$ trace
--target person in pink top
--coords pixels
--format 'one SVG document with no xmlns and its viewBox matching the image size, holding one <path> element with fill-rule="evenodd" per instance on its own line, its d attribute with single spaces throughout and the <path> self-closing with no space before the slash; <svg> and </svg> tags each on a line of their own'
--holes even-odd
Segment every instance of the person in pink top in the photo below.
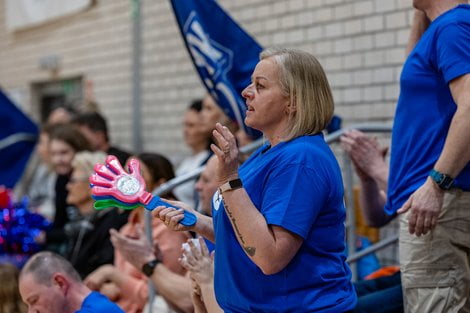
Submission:
<svg viewBox="0 0 470 313">
<path fill-rule="evenodd" d="M 100 291 L 114 301 L 127 313 L 141 313 L 148 300 L 148 277 L 123 258 L 118 247 L 115 247 L 115 258 L 114 265 L 104 265 L 89 275 L 85 280 L 86 285 L 93 290 Z M 190 237 L 188 233 L 180 233 L 169 230 L 160 219 L 152 219 L 152 232 L 154 253 L 169 270 L 177 274 L 184 275 L 185 271 L 178 261 L 181 254 L 181 245 Z M 143 153 L 136 156 L 141 162 L 142 173 L 149 192 L 174 177 L 173 167 L 167 159 L 160 155 L 152 153 Z M 131 212 L 127 224 L 120 229 L 119 234 L 132 238 L 143 236 L 144 208 L 138 208 Z M 173 193 L 165 194 L 165 198 L 174 199 Z"/>
</svg>

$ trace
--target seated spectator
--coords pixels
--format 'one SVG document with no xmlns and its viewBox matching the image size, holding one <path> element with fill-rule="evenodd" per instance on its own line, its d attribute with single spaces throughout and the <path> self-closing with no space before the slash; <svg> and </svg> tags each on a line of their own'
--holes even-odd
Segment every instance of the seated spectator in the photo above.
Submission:
<svg viewBox="0 0 470 313">
<path fill-rule="evenodd" d="M 401 276 L 400 272 L 391 275 L 369 280 L 365 280 L 357 282 L 354 285 L 358 298 L 358 302 L 353 312 L 356 313 L 400 313 L 404 312 L 402 295 L 401 280 Z"/>
<path fill-rule="evenodd" d="M 236 133 L 239 128 L 237 124 L 228 117 L 216 102 L 213 97 L 208 93 L 204 98 L 202 102 L 202 108 L 201 113 L 202 121 L 204 125 L 205 131 L 211 134 L 215 127 L 216 123 L 219 123 L 229 128 L 232 132 Z"/>
<path fill-rule="evenodd" d="M 215 178 L 216 176 L 217 160 L 214 154 L 208 161 L 204 169 L 198 179 L 196 183 L 195 188 L 198 194 L 200 201 L 200 212 L 208 216 L 212 216 L 212 199 L 214 194 L 217 190 L 219 186 Z"/>
<path fill-rule="evenodd" d="M 237 142 L 238 146 L 242 147 L 252 142 L 253 142 L 253 138 L 248 135 L 243 128 L 238 126 L 236 122 L 232 121 L 217 104 L 214 99 L 211 95 L 207 94 L 203 100 L 202 104 L 201 116 L 205 131 L 209 132 L 210 135 L 215 128 L 216 123 L 219 123 L 229 128 L 235 135 Z M 239 159 L 242 164 L 249 156 L 251 152 L 249 153 L 240 153 Z M 212 137 L 211 143 L 214 141 Z"/>
<path fill-rule="evenodd" d="M 148 278 L 138 269 L 122 257 L 119 248 L 115 248 L 115 265 L 105 265 L 100 267 L 89 275 L 85 281 L 88 287 L 107 295 L 107 290 L 111 289 L 108 285 L 113 284 L 116 288 L 112 288 L 113 292 L 117 288 L 118 293 L 113 295 L 114 299 L 121 308 L 128 313 L 136 313 L 141 312 L 148 300 Z M 181 254 L 181 245 L 190 235 L 186 233 L 174 232 L 170 230 L 158 219 L 152 219 L 152 231 L 154 250 L 159 252 L 162 263 L 171 271 L 179 275 L 184 275 L 184 270 L 177 260 Z M 160 155 L 152 153 L 143 153 L 138 155 L 141 165 L 142 175 L 146 183 L 147 189 L 151 191 L 175 176 L 171 164 L 167 159 Z M 139 236 L 143 233 L 144 217 L 144 208 L 141 207 L 132 211 L 129 216 L 127 224 L 122 227 L 119 233 L 130 238 L 134 238 Z M 170 199 L 175 199 L 171 192 L 163 196 Z"/>
<path fill-rule="evenodd" d="M 28 312 L 49 313 L 125 313 L 119 307 L 104 296 L 96 292 L 92 292 L 81 280 L 79 275 L 68 261 L 56 254 L 49 252 L 40 252 L 32 257 L 25 265 L 20 273 L 19 284 L 19 291 L 24 301 L 28 306 Z"/>
<path fill-rule="evenodd" d="M 360 180 L 361 188 L 360 198 L 362 211 L 367 224 L 371 226 L 378 227 L 385 225 L 392 220 L 395 216 L 389 216 L 382 210 L 378 210 L 379 205 L 371 205 L 371 202 L 384 205 L 386 201 L 387 182 L 389 169 L 384 159 L 388 149 L 386 148 L 381 148 L 377 140 L 357 130 L 351 130 L 346 132 L 341 138 L 341 143 L 343 148 L 348 154 L 352 161 L 356 172 Z M 358 302 L 354 312 L 361 313 L 371 312 L 390 313 L 403 312 L 403 301 L 400 274 L 399 272 L 390 276 L 355 283 L 355 288 L 358 298 Z M 364 190 L 371 190 L 374 192 L 364 192 Z"/>
<path fill-rule="evenodd" d="M 123 257 L 137 269 L 142 271 L 145 264 L 153 264 L 153 271 L 149 276 L 155 285 L 160 295 L 178 311 L 187 312 L 193 312 L 193 305 L 191 299 L 191 281 L 188 276 L 179 275 L 169 270 L 167 266 L 160 262 L 153 262 L 158 259 L 148 241 L 139 228 L 138 236 L 134 238 L 130 238 L 113 231 L 111 236 L 113 243 Z M 217 159 L 213 156 L 207 163 L 196 184 L 196 188 L 199 195 L 202 212 L 206 213 L 211 211 L 212 203 L 212 197 L 218 186 L 215 173 L 216 173 Z M 173 202 L 177 204 L 182 202 Z"/>
<path fill-rule="evenodd" d="M 93 150 L 98 151 L 104 152 L 109 155 L 114 155 L 117 157 L 121 164 L 126 164 L 125 163 L 131 154 L 119 148 L 112 146 L 110 141 L 110 137 L 108 131 L 107 123 L 105 119 L 102 115 L 97 112 L 86 112 L 80 114 L 73 119 L 72 123 L 77 126 L 84 136 L 88 139 L 91 144 Z"/>
<path fill-rule="evenodd" d="M 72 163 L 73 171 L 70 179 L 67 185 L 68 194 L 67 199 L 68 203 L 78 208 L 81 218 L 66 225 L 66 231 L 69 238 L 69 249 L 67 257 L 80 275 L 83 278 L 104 264 L 112 264 L 114 260 L 114 250 L 109 237 L 109 229 L 120 229 L 126 222 L 128 217 L 128 212 L 123 212 L 115 208 L 109 208 L 97 211 L 93 206 L 94 202 L 89 185 L 89 176 L 94 173 L 93 167 L 97 163 L 104 163 L 107 155 L 102 152 L 80 152 L 75 155 Z"/>
<path fill-rule="evenodd" d="M 204 125 L 201 120 L 202 100 L 195 100 L 189 107 L 184 116 L 183 131 L 184 138 L 186 145 L 191 149 L 191 155 L 184 159 L 178 167 L 175 175 L 180 176 L 193 170 L 206 163 L 212 153 L 209 148 L 211 141 L 211 133 L 205 129 Z M 189 181 L 174 188 L 173 192 L 179 200 L 189 204 L 192 207 L 196 207 L 197 197 L 194 188 L 196 179 Z"/>
<path fill-rule="evenodd" d="M 195 188 L 198 194 L 200 201 L 199 212 L 207 216 L 212 216 L 212 201 L 214 194 L 217 190 L 219 186 L 216 178 L 217 160 L 215 156 L 212 156 L 207 163 L 203 171 L 199 177 L 196 183 Z M 213 242 L 207 238 L 203 238 L 210 251 L 214 251 L 215 247 Z"/>
<path fill-rule="evenodd" d="M 361 192 L 361 196 L 360 201 L 366 222 L 369 226 L 380 227 L 386 224 L 396 216 L 388 216 L 383 209 L 379 209 L 384 207 L 386 201 L 386 197 L 388 173 L 388 166 L 385 162 L 384 158 L 388 148 L 380 148 L 379 143 L 374 139 L 357 130 L 350 130 L 343 135 L 340 140 L 343 148 L 350 156 L 356 172 L 360 180 L 360 184 L 363 190 L 370 190 L 370 192 Z"/>
<path fill-rule="evenodd" d="M 134 266 L 138 270 L 147 275 L 153 282 L 159 295 L 163 297 L 170 307 L 174 308 L 178 312 L 193 313 L 193 308 L 190 296 L 190 292 L 191 284 L 189 279 L 184 275 L 178 274 L 170 270 L 161 260 L 161 254 L 152 247 L 140 228 L 137 228 L 136 237 L 132 238 L 125 236 L 115 230 L 111 230 L 111 239 L 115 248 L 119 251 L 123 258 Z"/>
<path fill-rule="evenodd" d="M 64 105 L 62 106 L 57 107 L 50 112 L 47 118 L 47 124 L 52 125 L 62 124 L 66 124 L 70 123 L 75 116 L 76 116 L 77 112 L 73 107 Z"/>
<path fill-rule="evenodd" d="M 36 152 L 39 158 L 39 164 L 38 164 L 29 186 L 25 193 L 30 198 L 30 206 L 34 209 L 35 213 L 39 213 L 51 221 L 54 219 L 55 210 L 54 199 L 55 201 L 54 186 L 57 179 L 57 173 L 54 172 L 51 162 L 51 156 L 49 151 L 50 133 L 54 127 L 53 125 L 46 125 L 41 128 Z"/>
<path fill-rule="evenodd" d="M 90 151 L 91 149 L 89 142 L 76 128 L 71 125 L 64 124 L 62 125 L 57 125 L 50 129 L 48 129 L 49 133 L 49 149 L 51 164 L 57 176 L 54 187 L 55 201 L 54 199 L 55 209 L 52 229 L 46 232 L 46 239 L 47 249 L 64 254 L 64 250 L 66 239 L 64 228 L 65 224 L 69 221 L 69 215 L 67 211 L 68 204 L 66 200 L 68 193 L 66 186 L 69 180 L 72 170 L 72 161 L 76 153 L 83 151 Z"/>
<path fill-rule="evenodd" d="M 2 282 L 0 285 L 0 313 L 27 313 L 27 308 L 25 304 L 22 300 L 18 288 L 18 276 L 19 272 L 17 268 L 13 265 L 8 263 L 0 264 L 0 281 Z"/>
<path fill-rule="evenodd" d="M 46 118 L 46 121 L 41 128 L 37 150 L 30 160 L 21 179 L 15 186 L 15 193 L 18 198 L 25 195 L 29 197 L 31 201 L 31 207 L 49 219 L 53 220 L 55 211 L 54 202 L 54 188 L 55 176 L 48 163 L 48 145 L 50 133 L 54 126 L 62 124 L 68 124 L 76 114 L 76 110 L 70 106 L 60 106 L 53 109 Z"/>
</svg>

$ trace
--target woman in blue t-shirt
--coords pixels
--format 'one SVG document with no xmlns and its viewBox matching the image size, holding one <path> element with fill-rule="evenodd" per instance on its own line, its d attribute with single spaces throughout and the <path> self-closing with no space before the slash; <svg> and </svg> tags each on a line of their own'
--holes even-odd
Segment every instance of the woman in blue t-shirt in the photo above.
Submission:
<svg viewBox="0 0 470 313">
<path fill-rule="evenodd" d="M 213 199 L 213 219 L 197 214 L 198 220 L 195 226 L 190 228 L 216 243 L 214 284 L 217 301 L 225 312 L 345 312 L 354 308 L 356 297 L 350 279 L 351 273 L 345 261 L 344 248 L 345 231 L 344 227 L 345 213 L 341 172 L 334 155 L 324 140 L 322 132 L 332 117 L 334 109 L 333 98 L 326 76 L 321 66 L 314 56 L 302 51 L 283 49 L 273 49 L 263 51 L 252 76 L 252 82 L 242 93 L 247 105 L 245 124 L 262 132 L 267 141 L 265 145 L 259 149 L 240 167 L 238 161 L 239 153 L 234 135 L 225 127 L 219 124 L 212 133 L 218 144 L 211 147 L 218 159 L 218 169 L 217 176 L 220 187 Z M 183 211 L 160 207 L 154 213 L 174 230 L 188 229 L 179 224 Z M 177 203 L 187 210 L 192 209 Z"/>
</svg>

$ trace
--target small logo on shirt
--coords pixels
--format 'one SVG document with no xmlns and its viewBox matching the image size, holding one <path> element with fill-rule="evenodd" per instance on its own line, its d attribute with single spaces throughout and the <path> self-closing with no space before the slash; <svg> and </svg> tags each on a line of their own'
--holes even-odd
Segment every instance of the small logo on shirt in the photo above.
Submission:
<svg viewBox="0 0 470 313">
<path fill-rule="evenodd" d="M 213 199 L 213 207 L 216 212 L 219 208 L 222 202 L 223 201 L 222 196 L 219 191 L 218 189 L 214 194 Z"/>
</svg>

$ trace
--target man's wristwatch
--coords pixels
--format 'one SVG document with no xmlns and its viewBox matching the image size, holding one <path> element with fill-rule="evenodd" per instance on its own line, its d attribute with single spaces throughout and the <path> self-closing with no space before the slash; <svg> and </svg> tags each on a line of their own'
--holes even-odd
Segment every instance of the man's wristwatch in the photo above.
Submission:
<svg viewBox="0 0 470 313">
<path fill-rule="evenodd" d="M 446 174 L 441 173 L 434 169 L 432 169 L 429 174 L 429 175 L 438 186 L 440 188 L 444 190 L 449 190 L 452 186 L 454 182 L 454 178 Z"/>
<path fill-rule="evenodd" d="M 153 273 L 156 266 L 160 263 L 161 263 L 161 260 L 157 259 L 155 259 L 153 260 L 148 262 L 143 265 L 141 270 L 147 277 L 151 277 Z"/>
<path fill-rule="evenodd" d="M 219 187 L 219 191 L 221 195 L 224 192 L 237 189 L 243 187 L 242 181 L 238 178 L 237 179 L 231 180 L 225 183 Z"/>
</svg>

